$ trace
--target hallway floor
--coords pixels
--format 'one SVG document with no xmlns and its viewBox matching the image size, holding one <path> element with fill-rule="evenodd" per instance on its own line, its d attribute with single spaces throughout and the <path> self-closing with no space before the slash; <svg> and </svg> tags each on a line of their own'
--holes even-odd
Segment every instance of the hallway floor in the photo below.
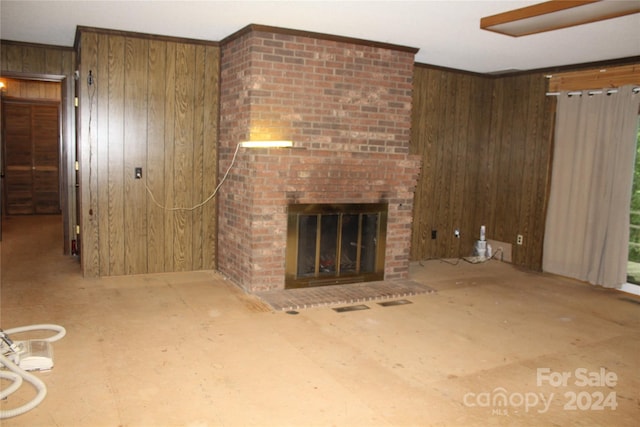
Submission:
<svg viewBox="0 0 640 427">
<path fill-rule="evenodd" d="M 76 258 L 62 256 L 60 217 L 4 217 L 1 247 L 1 328 L 53 322 L 67 328 L 67 336 L 53 344 L 55 365 L 52 371 L 35 374 L 45 382 L 49 391 L 43 403 L 30 412 L 1 422 L 2 426 L 194 426 L 569 426 L 632 426 L 640 416 L 640 298 L 544 274 L 521 271 L 506 263 L 469 264 L 461 260 L 456 266 L 438 260 L 413 264 L 411 278 L 432 288 L 438 292 L 405 297 L 411 303 L 385 307 L 373 301 L 365 302 L 369 309 L 338 313 L 330 307 L 303 309 L 294 314 L 273 310 L 255 296 L 248 295 L 214 271 L 83 279 Z M 35 395 L 28 384 L 0 404 L 2 410 L 18 407 Z"/>
</svg>

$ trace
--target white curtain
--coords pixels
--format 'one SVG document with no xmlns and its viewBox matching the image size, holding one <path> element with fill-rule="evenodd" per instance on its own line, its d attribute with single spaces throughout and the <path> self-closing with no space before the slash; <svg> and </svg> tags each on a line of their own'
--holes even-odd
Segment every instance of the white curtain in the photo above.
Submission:
<svg viewBox="0 0 640 427">
<path fill-rule="evenodd" d="M 626 282 L 627 258 L 628 251 L 630 202 L 635 155 L 640 95 L 633 92 L 633 86 L 626 86 L 611 94 L 590 94 L 587 90 L 578 95 L 562 92 L 558 98 L 551 184 L 544 241 L 543 270 L 549 272 L 608 287 L 617 287 Z"/>
</svg>

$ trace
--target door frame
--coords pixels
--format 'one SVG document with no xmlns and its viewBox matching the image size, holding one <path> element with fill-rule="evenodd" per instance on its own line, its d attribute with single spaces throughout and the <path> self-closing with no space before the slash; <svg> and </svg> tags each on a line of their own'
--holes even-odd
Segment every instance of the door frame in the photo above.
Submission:
<svg viewBox="0 0 640 427">
<path fill-rule="evenodd" d="M 633 283 L 629 282 L 622 284 L 620 289 L 621 291 L 640 296 L 640 283 Z M 640 109 L 638 112 L 638 121 L 637 136 L 636 141 L 640 140 Z M 637 171 L 638 161 L 636 158 L 635 167 Z M 636 146 L 636 154 L 639 146 Z M 628 263 L 628 256 L 627 261 Z M 635 169 L 634 173 L 635 175 Z"/>
<path fill-rule="evenodd" d="M 72 243 L 76 238 L 76 225 L 78 221 L 76 211 L 76 194 L 77 190 L 76 175 L 76 159 L 75 116 L 75 80 L 69 78 L 65 75 L 32 73 L 12 72 L 2 71 L 2 77 L 13 79 L 37 81 L 47 81 L 60 83 L 61 96 L 59 118 L 60 122 L 59 131 L 59 149 L 60 203 L 62 215 L 63 239 L 63 254 L 72 255 Z"/>
</svg>

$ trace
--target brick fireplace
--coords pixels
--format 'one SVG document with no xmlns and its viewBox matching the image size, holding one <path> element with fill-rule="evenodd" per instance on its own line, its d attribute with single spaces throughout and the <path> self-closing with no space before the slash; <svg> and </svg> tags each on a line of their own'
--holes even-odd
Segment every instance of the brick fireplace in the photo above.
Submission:
<svg viewBox="0 0 640 427">
<path fill-rule="evenodd" d="M 408 277 L 413 198 L 420 166 L 419 156 L 409 154 L 414 48 L 264 26 L 251 25 L 222 41 L 220 140 L 220 171 L 225 172 L 241 140 L 293 140 L 295 148 L 238 149 L 234 165 L 219 193 L 218 269 L 250 292 L 284 288 L 287 235 L 287 213 L 289 205 L 322 203 L 326 204 L 381 203 L 388 204 L 384 273 L 384 280 L 404 279 Z"/>
</svg>

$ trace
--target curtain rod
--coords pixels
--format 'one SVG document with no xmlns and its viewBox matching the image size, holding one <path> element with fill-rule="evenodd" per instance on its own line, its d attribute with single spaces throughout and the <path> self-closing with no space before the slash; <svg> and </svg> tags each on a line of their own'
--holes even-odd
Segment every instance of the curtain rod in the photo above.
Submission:
<svg viewBox="0 0 640 427">
<path fill-rule="evenodd" d="M 618 92 L 618 89 L 610 89 L 606 90 L 592 90 L 586 91 L 589 96 L 594 95 L 606 93 L 608 95 L 610 95 Z M 582 95 L 584 91 L 570 91 L 566 93 L 570 96 Z M 562 92 L 546 92 L 546 96 L 559 96 Z M 640 93 L 640 87 L 635 87 L 631 90 L 635 93 Z"/>
</svg>

